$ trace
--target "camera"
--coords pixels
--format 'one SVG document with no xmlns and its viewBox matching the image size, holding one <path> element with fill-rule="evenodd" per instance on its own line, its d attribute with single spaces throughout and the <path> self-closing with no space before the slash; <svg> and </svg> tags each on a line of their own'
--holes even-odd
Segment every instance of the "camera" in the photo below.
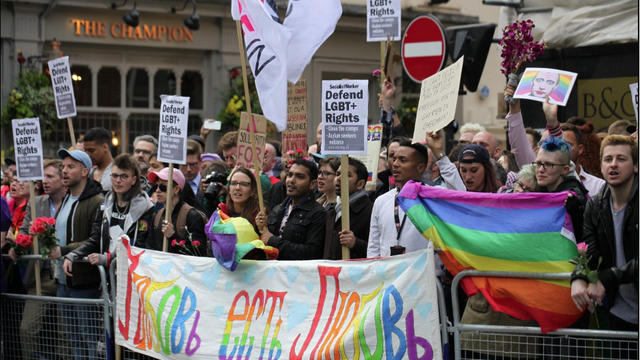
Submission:
<svg viewBox="0 0 640 360">
<path fill-rule="evenodd" d="M 226 183 L 227 179 L 227 175 L 228 174 L 214 171 L 205 178 L 204 183 L 209 185 L 205 191 L 204 196 L 212 203 L 217 204 L 217 200 L 220 194 L 220 193 L 224 186 L 223 186 L 218 183 Z"/>
</svg>

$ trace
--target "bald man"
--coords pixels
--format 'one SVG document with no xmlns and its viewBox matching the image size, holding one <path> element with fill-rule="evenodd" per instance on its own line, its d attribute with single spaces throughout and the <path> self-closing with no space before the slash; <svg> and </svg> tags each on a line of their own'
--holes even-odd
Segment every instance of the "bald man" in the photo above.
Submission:
<svg viewBox="0 0 640 360">
<path fill-rule="evenodd" d="M 502 150 L 499 145 L 497 140 L 493 134 L 487 131 L 481 131 L 474 136 L 472 142 L 473 144 L 477 144 L 483 146 L 488 151 L 490 155 L 494 160 L 498 160 L 501 155 Z"/>
</svg>

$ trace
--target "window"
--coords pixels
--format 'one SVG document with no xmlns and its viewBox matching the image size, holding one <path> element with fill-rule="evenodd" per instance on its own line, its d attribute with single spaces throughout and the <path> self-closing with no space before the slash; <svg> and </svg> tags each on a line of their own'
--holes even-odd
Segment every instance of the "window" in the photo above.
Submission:
<svg viewBox="0 0 640 360">
<path fill-rule="evenodd" d="M 74 132 L 77 139 L 81 138 L 88 129 L 95 127 L 103 127 L 113 131 L 117 134 L 121 134 L 120 127 L 120 117 L 118 113 L 100 112 L 78 112 L 76 117 L 73 118 Z M 53 131 L 46 136 L 46 141 L 43 141 L 44 151 L 44 156 L 55 158 L 57 149 L 66 148 L 71 145 L 71 141 L 67 121 L 58 120 L 57 125 Z"/>
<path fill-rule="evenodd" d="M 139 68 L 132 68 L 127 72 L 126 81 L 126 100 L 127 102 L 126 107 L 141 108 L 147 108 L 149 105 L 149 78 L 146 70 Z"/>
<path fill-rule="evenodd" d="M 104 67 L 99 70 L 97 79 L 98 85 L 98 106 L 111 107 L 120 107 L 121 89 L 121 82 L 120 73 L 118 69 L 114 67 Z"/>
<path fill-rule="evenodd" d="M 154 104 L 154 108 L 160 108 L 161 100 L 159 95 L 175 95 L 177 90 L 176 83 L 176 77 L 172 70 L 158 70 L 154 76 L 154 98 L 153 100 Z"/>
<path fill-rule="evenodd" d="M 185 71 L 182 76 L 180 80 L 181 84 L 181 96 L 186 96 L 190 97 L 190 101 L 189 105 L 190 109 L 203 109 L 203 84 L 202 77 L 200 73 L 196 71 Z"/>
<path fill-rule="evenodd" d="M 70 67 L 73 86 L 73 88 L 77 106 L 91 106 L 92 88 L 91 81 L 92 81 L 90 69 L 87 66 L 75 65 Z"/>
</svg>

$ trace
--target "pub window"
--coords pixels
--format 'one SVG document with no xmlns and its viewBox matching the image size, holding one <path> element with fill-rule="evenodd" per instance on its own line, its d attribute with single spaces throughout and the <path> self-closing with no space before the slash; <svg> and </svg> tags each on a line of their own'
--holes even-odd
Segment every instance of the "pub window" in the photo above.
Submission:
<svg viewBox="0 0 640 360">
<path fill-rule="evenodd" d="M 176 86 L 176 77 L 172 70 L 158 70 L 154 76 L 154 108 L 160 108 L 161 98 L 160 100 L 160 95 L 175 95 L 177 87 Z"/>
<path fill-rule="evenodd" d="M 91 93 L 92 89 L 91 82 L 91 70 L 87 66 L 75 65 L 70 68 L 75 97 L 77 106 L 91 106 Z"/>
<path fill-rule="evenodd" d="M 115 67 L 103 67 L 99 70 L 97 79 L 98 83 L 98 106 L 111 107 L 120 107 L 121 89 L 121 79 L 119 70 Z"/>
<path fill-rule="evenodd" d="M 181 95 L 190 97 L 189 107 L 193 109 L 203 109 L 203 84 L 202 77 L 200 73 L 196 71 L 185 71 L 181 78 Z"/>
<path fill-rule="evenodd" d="M 126 95 L 127 107 L 140 108 L 147 108 L 149 104 L 149 84 L 147 71 L 141 68 L 132 68 L 127 72 L 126 83 Z"/>
</svg>

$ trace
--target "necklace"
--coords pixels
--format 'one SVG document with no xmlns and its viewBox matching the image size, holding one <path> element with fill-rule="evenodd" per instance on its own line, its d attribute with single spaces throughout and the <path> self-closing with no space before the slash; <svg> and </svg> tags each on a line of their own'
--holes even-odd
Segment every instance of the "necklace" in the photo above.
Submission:
<svg viewBox="0 0 640 360">
<path fill-rule="evenodd" d="M 115 209 L 117 214 L 118 214 L 119 218 L 124 218 L 124 215 L 128 213 L 128 211 L 130 203 L 127 203 L 122 211 L 121 210 L 116 201 L 115 205 Z"/>
</svg>

